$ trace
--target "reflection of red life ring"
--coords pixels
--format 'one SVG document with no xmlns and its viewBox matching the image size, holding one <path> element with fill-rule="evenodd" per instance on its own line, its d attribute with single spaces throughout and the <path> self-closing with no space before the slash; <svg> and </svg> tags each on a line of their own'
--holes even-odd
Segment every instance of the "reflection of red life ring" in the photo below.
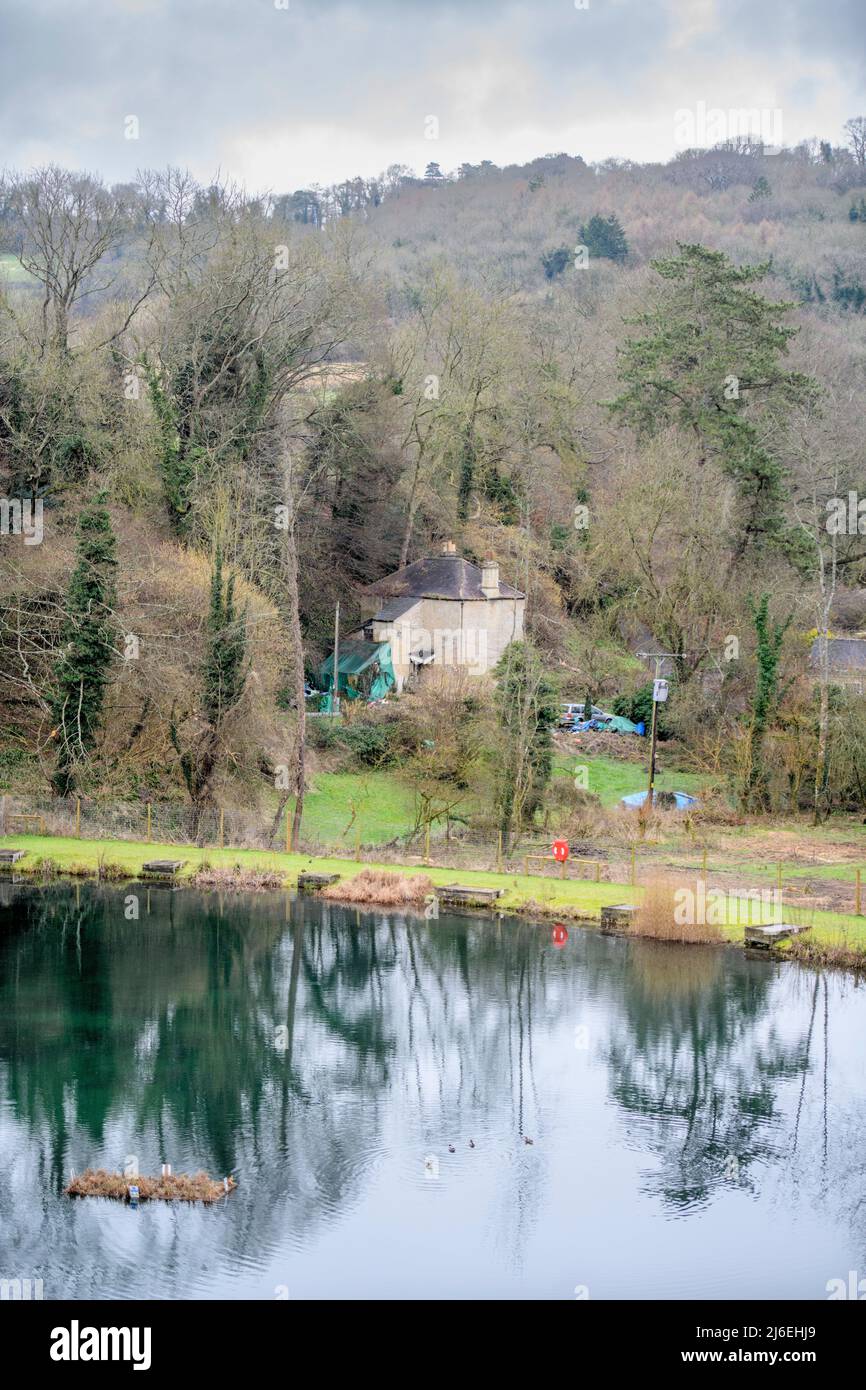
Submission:
<svg viewBox="0 0 866 1390">
<path fill-rule="evenodd" d="M 568 939 L 568 932 L 565 926 L 561 924 L 557 924 L 553 927 L 552 934 L 552 940 L 554 945 L 560 948 L 565 945 Z"/>
<path fill-rule="evenodd" d="M 569 846 L 567 842 L 563 840 L 557 840 L 553 842 L 552 848 L 553 856 L 558 862 L 563 863 L 568 859 L 569 853 Z"/>
</svg>

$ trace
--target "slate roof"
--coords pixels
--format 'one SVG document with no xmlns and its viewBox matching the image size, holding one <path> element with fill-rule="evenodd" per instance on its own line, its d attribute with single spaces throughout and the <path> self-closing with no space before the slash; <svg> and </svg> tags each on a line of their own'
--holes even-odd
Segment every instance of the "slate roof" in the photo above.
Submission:
<svg viewBox="0 0 866 1390">
<path fill-rule="evenodd" d="M 481 586 L 482 572 L 480 567 L 460 555 L 437 555 L 421 559 L 367 586 L 364 593 L 390 600 L 409 598 L 434 598 L 460 600 L 484 600 Z M 520 591 L 500 580 L 499 598 L 520 599 L 526 597 Z"/>
<path fill-rule="evenodd" d="M 830 669 L 836 671 L 866 670 L 866 637 L 831 637 L 828 641 L 828 657 Z M 820 659 L 819 640 L 816 638 L 812 645 L 809 664 L 814 668 L 818 667 Z"/>
</svg>

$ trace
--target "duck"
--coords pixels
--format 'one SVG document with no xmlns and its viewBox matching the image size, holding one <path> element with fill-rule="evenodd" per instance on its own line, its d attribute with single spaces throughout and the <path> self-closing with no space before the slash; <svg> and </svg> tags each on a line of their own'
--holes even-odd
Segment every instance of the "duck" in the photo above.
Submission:
<svg viewBox="0 0 866 1390">
<path fill-rule="evenodd" d="M 534 1140 L 526 1136 L 523 1136 L 525 1146 L 526 1145 L 534 1145 Z"/>
<path fill-rule="evenodd" d="M 448 1147 L 448 1151 L 452 1154 L 456 1152 L 455 1146 L 454 1145 L 449 1143 Z"/>
<path fill-rule="evenodd" d="M 470 1138 L 469 1143 L 469 1147 L 474 1149 L 476 1147 L 475 1144 L 474 1140 Z"/>
</svg>

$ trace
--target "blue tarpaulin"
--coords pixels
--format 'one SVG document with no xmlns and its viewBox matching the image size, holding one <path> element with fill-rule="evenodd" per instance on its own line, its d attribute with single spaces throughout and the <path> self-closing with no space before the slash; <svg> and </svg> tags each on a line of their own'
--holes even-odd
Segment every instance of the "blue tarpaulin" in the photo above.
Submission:
<svg viewBox="0 0 866 1390">
<path fill-rule="evenodd" d="M 659 789 L 654 789 L 654 804 L 658 804 L 660 796 L 666 797 L 673 797 L 677 809 L 685 809 L 690 806 L 696 804 L 696 798 L 681 791 L 669 792 L 660 792 Z M 620 803 L 632 807 L 639 807 L 645 804 L 647 797 L 647 791 L 641 791 L 624 796 Z"/>
</svg>

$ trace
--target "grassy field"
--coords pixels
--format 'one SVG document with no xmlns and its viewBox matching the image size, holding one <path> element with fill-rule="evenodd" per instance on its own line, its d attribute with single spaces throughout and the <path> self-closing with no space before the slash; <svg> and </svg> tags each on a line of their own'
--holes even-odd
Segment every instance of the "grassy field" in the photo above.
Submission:
<svg viewBox="0 0 866 1390">
<path fill-rule="evenodd" d="M 630 762 L 601 756 L 585 758 L 577 749 L 573 755 L 557 752 L 553 776 L 574 778 L 578 766 L 587 768 L 587 791 L 598 796 L 605 807 L 615 806 L 622 797 L 647 788 L 648 768 L 642 762 Z M 683 791 L 695 796 L 707 780 L 696 775 L 662 769 L 657 773 L 655 784 L 658 791 Z"/>
<path fill-rule="evenodd" d="M 11 254 L 0 254 L 0 278 L 5 284 L 20 285 L 36 284 L 35 279 L 21 264 L 17 257 Z"/>
<path fill-rule="evenodd" d="M 353 848 L 358 832 L 364 845 L 375 845 L 385 843 L 407 833 L 412 827 L 414 820 L 414 798 L 410 789 L 388 772 L 371 771 L 366 773 L 334 772 L 317 773 L 313 789 L 306 794 L 304 812 L 304 837 L 325 846 Z"/>
<path fill-rule="evenodd" d="M 334 856 L 293 855 L 277 852 L 151 844 L 127 841 L 91 840 L 46 836 L 6 836 L 0 843 L 27 851 L 15 870 L 37 872 L 41 861 L 49 861 L 61 873 L 94 876 L 102 869 L 134 879 L 148 859 L 180 858 L 186 861 L 178 877 L 189 880 L 201 865 L 273 870 L 284 875 L 287 887 L 296 883 L 299 873 L 306 871 L 352 875 L 365 867 L 428 875 L 434 884 L 461 883 L 504 889 L 497 905 L 501 910 L 588 921 L 597 920 L 603 905 L 640 900 L 641 889 L 621 884 L 472 870 L 378 864 L 367 858 L 364 863 Z M 866 951 L 866 918 L 847 914 L 786 908 L 785 919 L 811 928 L 812 938 L 823 945 L 844 947 L 856 951 Z M 723 930 L 730 941 L 742 941 L 743 927 L 732 923 Z"/>
</svg>

